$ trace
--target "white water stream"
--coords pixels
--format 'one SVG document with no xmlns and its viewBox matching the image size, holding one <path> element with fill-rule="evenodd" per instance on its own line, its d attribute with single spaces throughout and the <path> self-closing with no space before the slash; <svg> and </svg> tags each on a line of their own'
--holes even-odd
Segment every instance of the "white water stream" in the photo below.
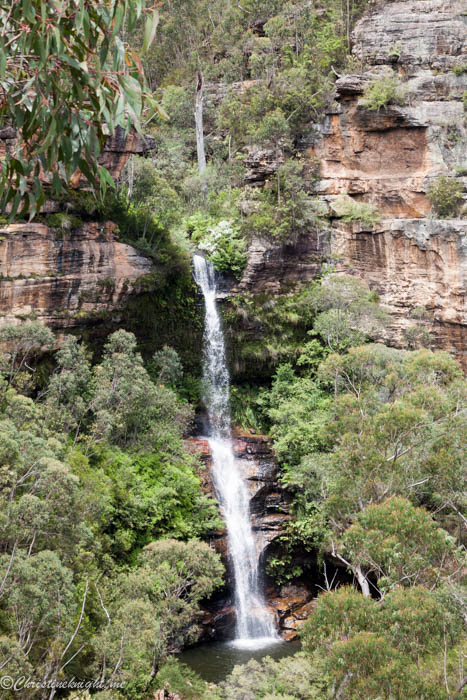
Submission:
<svg viewBox="0 0 467 700">
<path fill-rule="evenodd" d="M 210 262 L 196 254 L 193 259 L 195 279 L 203 294 L 205 303 L 204 352 L 203 376 L 205 387 L 204 399 L 209 421 L 209 443 L 212 455 L 214 484 L 223 512 L 227 528 L 229 550 L 232 561 L 235 585 L 236 629 L 236 638 L 233 643 L 237 646 L 254 649 L 280 641 L 275 629 L 273 618 L 266 606 L 259 582 L 257 554 L 251 527 L 248 490 L 236 464 L 232 444 L 230 414 L 230 378 L 226 362 L 224 338 L 216 303 L 216 287 L 214 270 Z"/>
</svg>

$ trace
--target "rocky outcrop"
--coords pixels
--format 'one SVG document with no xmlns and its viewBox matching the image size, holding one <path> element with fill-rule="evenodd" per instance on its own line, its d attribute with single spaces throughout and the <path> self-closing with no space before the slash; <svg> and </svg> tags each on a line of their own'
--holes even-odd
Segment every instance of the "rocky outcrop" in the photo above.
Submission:
<svg viewBox="0 0 467 700">
<path fill-rule="evenodd" d="M 282 586 L 269 592 L 268 598 L 268 605 L 275 615 L 277 620 L 278 628 L 282 637 L 286 642 L 296 638 L 298 629 L 306 620 L 311 613 L 315 603 L 309 588 L 302 583 L 297 583 Z"/>
<path fill-rule="evenodd" d="M 254 435 L 245 431 L 235 430 L 234 435 L 233 446 L 237 464 L 250 492 L 250 506 L 253 530 L 259 560 L 262 556 L 265 550 L 283 531 L 284 525 L 290 518 L 288 511 L 288 500 L 278 482 L 278 465 L 273 455 L 269 438 L 259 435 Z M 206 468 L 200 473 L 203 488 L 206 493 L 216 495 L 211 472 L 211 455 L 208 441 L 203 438 L 191 438 L 188 442 L 190 449 L 201 457 Z M 226 530 L 218 532 L 210 542 L 221 555 L 227 568 L 227 579 L 230 584 L 229 572 L 231 568 L 229 559 Z"/>
<path fill-rule="evenodd" d="M 246 482 L 251 496 L 250 505 L 254 538 L 256 543 L 258 559 L 262 559 L 266 550 L 284 531 L 284 525 L 290 518 L 288 511 L 288 500 L 277 481 L 278 473 L 278 465 L 274 458 L 268 438 L 237 430 L 234 435 L 233 446 L 238 465 Z M 220 639 L 232 637 L 235 624 L 235 610 L 232 603 L 232 567 L 229 555 L 226 530 L 220 530 L 211 539 L 211 544 L 221 556 L 226 569 L 226 587 L 215 596 L 206 607 L 201 619 L 204 639 Z M 293 611 L 308 601 L 312 597 L 305 585 L 291 594 L 269 585 L 268 591 L 268 603 L 278 621 L 278 625 L 282 630 L 282 620 L 291 616 Z M 211 470 L 211 458 L 208 440 L 201 438 L 193 438 L 187 441 L 190 449 L 200 456 L 205 466 L 200 475 L 205 492 L 215 496 Z M 288 638 L 292 638 L 291 628 L 287 628 Z"/>
<path fill-rule="evenodd" d="M 387 340 L 395 345 L 404 343 L 404 331 L 415 323 L 411 315 L 420 307 L 426 308 L 427 318 L 420 322 L 432 335 L 435 347 L 454 353 L 467 368 L 467 321 L 466 294 L 467 272 L 467 220 L 448 220 L 436 221 L 428 219 L 384 219 L 370 231 L 357 224 L 352 225 L 336 224 L 332 231 L 332 248 L 339 261 L 336 266 L 337 270 L 355 274 L 367 281 L 371 288 L 377 291 L 383 304 L 390 313 L 392 321 L 387 333 Z"/>
<path fill-rule="evenodd" d="M 86 223 L 60 236 L 46 225 L 33 222 L 29 224 L 12 224 L 1 229 L 0 252 L 0 323 L 17 323 L 26 318 L 36 318 L 53 329 L 71 328 L 80 326 L 103 312 L 111 312 L 121 306 L 132 292 L 136 281 L 152 271 L 152 263 L 134 248 L 119 241 L 112 222 Z"/>
<path fill-rule="evenodd" d="M 251 146 L 246 149 L 246 156 L 243 162 L 246 170 L 244 177 L 246 183 L 251 186 L 260 186 L 264 185 L 267 179 L 275 174 L 284 161 L 284 155 L 279 151 L 269 149 L 259 148 Z"/>
<path fill-rule="evenodd" d="M 321 271 L 323 257 L 329 249 L 329 235 L 327 231 L 316 229 L 305 235 L 299 236 L 296 241 L 289 243 L 272 242 L 260 237 L 255 237 L 250 243 L 246 268 L 241 281 L 232 288 L 231 293 L 244 292 L 264 293 L 262 292 L 278 293 L 295 284 L 316 278 Z"/>
<path fill-rule="evenodd" d="M 465 51 L 466 34 L 465 21 L 465 3 L 461 0 L 379 0 L 358 24 L 353 37 L 353 53 L 364 62 L 374 65 L 400 62 L 405 66 L 417 67 L 422 66 L 444 71 L 460 63 L 460 58 Z"/>
<path fill-rule="evenodd" d="M 17 324 L 27 318 L 35 318 L 55 330 L 80 327 L 99 322 L 102 317 L 113 313 L 122 307 L 136 288 L 136 281 L 153 271 L 153 263 L 133 247 L 119 241 L 117 227 L 111 221 L 83 222 L 70 215 L 70 224 L 58 229 L 36 222 L 5 225 L 0 230 L 0 324 L 10 323 Z M 143 138 L 132 130 L 126 137 L 123 129 L 117 128 L 115 135 L 106 142 L 100 161 L 117 179 L 131 154 L 142 154 L 155 145 L 151 137 Z M 15 144 L 16 134 L 13 128 L 0 129 L 0 155 Z M 72 204 L 48 200 L 40 211 L 45 214 L 65 209 L 72 214 Z M 79 172 L 73 184 L 80 185 Z"/>
<path fill-rule="evenodd" d="M 467 137 L 465 96 L 467 91 L 465 6 L 461 0 L 377 0 L 358 23 L 353 34 L 353 54 L 363 67 L 362 73 L 341 76 L 337 81 L 335 99 L 322 123 L 305 135 L 302 144 L 304 159 L 312 173 L 320 161 L 319 181 L 310 178 L 309 187 L 329 209 L 332 224 L 329 237 L 314 230 L 301 238 L 297 248 L 255 239 L 251 243 L 245 275 L 238 286 L 238 290 L 286 291 L 291 283 L 316 278 L 323 259 L 331 260 L 337 271 L 362 277 L 379 293 L 392 318 L 385 340 L 397 346 L 403 342 L 403 330 L 414 323 L 409 315 L 415 306 L 424 306 L 430 315 L 426 324 L 434 339 L 434 346 L 454 352 L 465 364 L 466 332 L 466 222 L 458 219 L 440 220 L 434 217 L 427 194 L 431 184 L 440 175 L 457 176 L 457 181 L 467 185 L 467 178 L 458 174 L 464 172 Z M 359 224 L 347 225 L 338 220 L 329 205 L 339 196 L 348 196 L 357 202 L 369 202 L 378 209 L 382 220 L 372 229 Z M 369 110 L 361 99 L 368 83 L 390 74 L 397 78 L 404 87 L 404 104 L 391 104 L 377 111 Z"/>
<path fill-rule="evenodd" d="M 308 157 L 321 159 L 321 177 L 315 190 L 328 203 L 341 194 L 375 205 L 383 219 L 371 231 L 359 224 L 345 225 L 338 221 L 333 222 L 330 248 L 338 271 L 354 274 L 364 279 L 379 293 L 393 320 L 385 338 L 392 344 L 403 344 L 403 330 L 414 323 L 409 314 L 417 306 L 424 306 L 429 314 L 427 325 L 436 346 L 453 352 L 467 365 L 466 348 L 467 225 L 465 220 L 438 220 L 432 217 L 427 192 L 434 179 L 442 174 L 454 176 L 454 165 L 464 165 L 467 134 L 463 96 L 467 86 L 466 76 L 452 70 L 465 63 L 466 29 L 461 2 L 441 0 L 402 0 L 395 2 L 380 2 L 360 20 L 355 30 L 353 53 L 369 68 L 364 74 L 343 76 L 336 83 L 337 99 L 332 113 L 328 114 L 318 137 L 307 152 Z M 361 99 L 365 86 L 389 71 L 398 76 L 405 88 L 405 104 L 374 111 L 367 109 Z"/>
<path fill-rule="evenodd" d="M 119 179 L 123 169 L 131 155 L 143 155 L 154 149 L 155 145 L 155 141 L 153 137 L 148 135 L 142 135 L 132 129 L 127 135 L 122 127 L 117 127 L 113 136 L 107 140 L 99 163 L 108 169 L 114 179 Z"/>
</svg>

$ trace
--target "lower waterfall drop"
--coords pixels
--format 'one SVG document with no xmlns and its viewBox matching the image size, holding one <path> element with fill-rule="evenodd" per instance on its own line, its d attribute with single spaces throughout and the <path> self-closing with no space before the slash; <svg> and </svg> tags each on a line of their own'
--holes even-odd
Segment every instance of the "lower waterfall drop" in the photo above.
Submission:
<svg viewBox="0 0 467 700">
<path fill-rule="evenodd" d="M 230 413 L 230 379 L 226 361 L 224 339 L 216 302 L 216 288 L 214 268 L 210 262 L 200 255 L 195 255 L 193 259 L 195 279 L 204 296 L 205 308 L 203 377 L 205 385 L 204 399 L 209 421 L 209 444 L 212 452 L 214 486 L 223 511 L 227 529 L 229 549 L 233 565 L 235 587 L 234 596 L 236 611 L 236 637 L 233 643 L 239 646 L 257 648 L 279 641 L 272 615 L 266 606 L 264 597 L 260 587 L 256 549 L 250 522 L 249 499 L 248 491 L 236 465 L 232 443 Z"/>
</svg>

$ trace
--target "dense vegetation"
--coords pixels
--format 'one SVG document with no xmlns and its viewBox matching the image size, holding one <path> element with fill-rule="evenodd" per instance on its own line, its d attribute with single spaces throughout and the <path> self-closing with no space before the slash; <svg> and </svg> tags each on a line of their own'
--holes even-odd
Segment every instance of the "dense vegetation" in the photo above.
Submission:
<svg viewBox="0 0 467 700">
<path fill-rule="evenodd" d="M 299 346 L 293 337 L 289 361 L 278 365 L 270 387 L 251 388 L 245 420 L 269 431 L 282 469 L 282 484 L 291 494 L 294 517 L 267 564 L 270 574 L 280 582 L 307 575 L 307 559 L 338 562 L 355 576 L 355 587 L 340 587 L 330 580 L 301 632 L 303 650 L 290 660 L 253 662 L 236 669 L 218 688 L 209 688 L 187 668 L 169 659 L 172 652 L 197 638 L 198 604 L 222 582 L 222 568 L 216 554 L 201 540 L 220 526 L 215 503 L 201 493 L 197 460 L 187 452 L 181 439 L 194 413 L 179 395 L 183 370 L 177 353 L 169 347 L 157 353 L 146 370 L 132 334 L 122 330 L 110 335 L 99 364 L 91 366 L 86 348 L 74 336 L 66 339 L 56 354 L 56 368 L 46 382 L 32 369 L 37 351 L 54 346 L 53 334 L 35 322 L 2 329 L 0 341 L 8 341 L 10 350 L 2 356 L 2 572 L 2 648 L 9 673 L 38 675 L 45 680 L 92 676 L 124 685 L 103 692 L 103 697 L 138 697 L 163 684 L 185 697 L 240 698 L 461 698 L 465 607 L 462 583 L 465 518 L 465 384 L 461 370 L 448 354 L 426 350 L 404 351 L 373 343 L 361 344 L 386 320 L 375 298 L 353 279 L 327 277 L 300 297 L 314 331 Z"/>
<path fill-rule="evenodd" d="M 151 379 L 137 351 L 134 336 L 121 329 L 109 337 L 100 363 L 91 368 L 85 347 L 72 336 L 66 339 L 57 353 L 57 368 L 39 394 L 35 391 L 34 372 L 30 370 L 34 353 L 55 342 L 51 333 L 33 321 L 19 328 L 2 327 L 1 341 L 9 340 L 11 352 L 2 356 L 0 437 L 1 451 L 1 638 L 3 670 L 14 676 L 32 675 L 44 682 L 77 677 L 124 683 L 126 697 L 139 697 L 150 684 L 168 653 L 197 638 L 197 604 L 221 583 L 223 568 L 215 552 L 199 539 L 220 526 L 215 502 L 201 492 L 198 461 L 186 450 L 182 438 L 193 415 L 190 405 L 180 400 L 172 387 L 182 372 L 175 352 L 166 351 L 155 356 L 156 382 Z M 22 690 L 22 697 L 37 697 L 37 690 Z M 36 400 L 21 392 L 36 393 Z"/>
<path fill-rule="evenodd" d="M 222 584 L 222 564 L 206 540 L 222 526 L 215 501 L 201 491 L 200 461 L 189 452 L 183 438 L 190 432 L 200 393 L 200 315 L 189 265 L 189 252 L 199 247 L 228 281 L 241 278 L 252 238 L 288 245 L 313 228 L 326 229 L 328 215 L 374 227 L 380 216 L 372 205 L 340 196 L 326 213 L 312 193 L 320 164 L 302 160 L 303 143 L 331 99 L 336 72 L 358 68 L 349 55 L 351 29 L 369 0 L 172 0 L 162 6 L 158 39 L 153 43 L 157 15 L 139 3 L 37 2 L 1 7 L 0 62 L 3 125 L 15 122 L 24 137 L 3 164 L 0 195 L 3 204 L 35 214 L 46 195 L 62 203 L 64 211 L 41 215 L 59 239 L 86 221 L 113 219 L 120 239 L 142 250 L 153 261 L 153 272 L 140 280 L 120 318 L 121 329 L 111 333 L 102 318 L 103 345 L 98 352 L 74 335 L 59 339 L 36 321 L 0 328 L 0 668 L 2 673 L 49 682 L 92 677 L 108 687 L 91 689 L 100 700 L 152 697 L 162 686 L 190 699 L 262 700 L 452 700 L 466 696 L 465 586 L 465 382 L 461 369 L 449 354 L 431 351 L 422 308 L 413 310 L 413 327 L 406 330 L 406 350 L 391 349 L 380 342 L 388 319 L 376 294 L 358 279 L 334 274 L 330 259 L 316 281 L 275 293 L 236 293 L 223 308 L 233 373 L 232 412 L 234 424 L 270 434 L 293 517 L 266 561 L 267 573 L 278 585 L 308 576 L 318 560 L 326 584 L 301 632 L 302 650 L 291 658 L 247 663 L 213 688 L 175 660 L 174 652 L 198 639 L 200 603 Z M 147 159 L 131 159 L 116 189 L 101 195 L 67 188 L 82 173 L 97 190 L 112 183 L 96 161 L 106 137 L 102 116 L 111 131 L 130 120 L 155 136 L 156 148 Z M 435 214 L 450 218 L 459 212 L 462 187 L 452 179 L 439 177 L 428 192 Z M 362 104 L 374 111 L 404 100 L 404 89 L 392 73 L 368 85 Z M 204 80 L 204 146 L 208 166 L 201 167 L 193 113 L 199 72 Z M 326 578 L 329 562 L 354 578 L 352 588 Z M 2 697 L 54 697 L 55 691 L 23 687 Z M 10 42 L 18 44 L 15 61 L 8 59 Z M 21 12 L 24 32 L 15 36 Z M 258 159 L 267 173 L 254 174 Z M 134 47 L 143 47 L 143 63 Z"/>
</svg>

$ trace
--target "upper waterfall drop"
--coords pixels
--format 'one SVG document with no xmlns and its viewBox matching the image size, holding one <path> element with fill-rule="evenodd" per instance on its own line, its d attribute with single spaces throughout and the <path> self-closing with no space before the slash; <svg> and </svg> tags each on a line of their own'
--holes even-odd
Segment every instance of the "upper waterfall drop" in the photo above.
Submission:
<svg viewBox="0 0 467 700">
<path fill-rule="evenodd" d="M 229 550 L 232 560 L 235 585 L 236 629 L 235 644 L 256 648 L 279 640 L 272 615 L 266 606 L 263 594 L 260 588 L 257 554 L 250 521 L 249 496 L 247 488 L 239 472 L 234 456 L 231 435 L 230 406 L 230 379 L 226 361 L 224 338 L 216 303 L 216 285 L 214 268 L 210 262 L 200 255 L 194 255 L 193 262 L 195 279 L 203 294 L 205 305 L 203 376 L 205 387 L 204 399 L 209 423 L 209 441 L 213 463 L 213 476 L 216 493 L 222 508 L 227 528 Z"/>
</svg>

